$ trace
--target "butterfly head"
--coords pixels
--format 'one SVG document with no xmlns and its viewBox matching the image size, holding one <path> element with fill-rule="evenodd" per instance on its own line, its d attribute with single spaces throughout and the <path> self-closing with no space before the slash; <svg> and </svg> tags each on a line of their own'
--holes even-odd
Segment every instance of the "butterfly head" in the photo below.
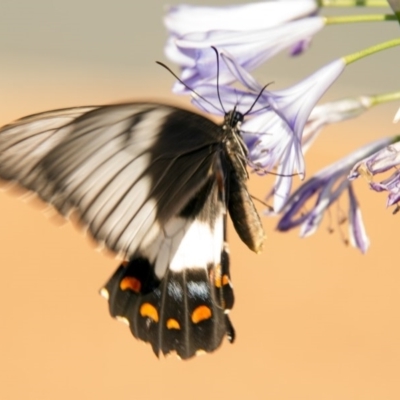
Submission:
<svg viewBox="0 0 400 400">
<path fill-rule="evenodd" d="M 238 111 L 237 112 L 236 107 L 234 109 L 226 113 L 224 119 L 224 129 L 232 128 L 234 129 L 238 129 L 240 128 L 240 124 L 242 123 L 244 119 L 244 115 Z"/>
</svg>

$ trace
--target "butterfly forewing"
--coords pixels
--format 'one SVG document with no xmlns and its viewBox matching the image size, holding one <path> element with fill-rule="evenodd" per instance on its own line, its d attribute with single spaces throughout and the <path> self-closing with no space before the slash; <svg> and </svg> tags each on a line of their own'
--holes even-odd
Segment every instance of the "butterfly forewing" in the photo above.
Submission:
<svg viewBox="0 0 400 400">
<path fill-rule="evenodd" d="M 6 159 L 7 163 L 4 174 L 0 168 L 0 178 L 21 182 L 26 188 L 34 191 L 46 201 L 50 202 L 65 216 L 75 209 L 83 224 L 87 226 L 94 238 L 111 250 L 127 258 L 133 255 L 142 242 L 148 240 L 147 235 L 156 236 L 162 225 L 178 212 L 206 181 L 217 156 L 218 132 L 214 123 L 192 113 L 171 107 L 152 104 L 122 104 L 120 105 L 98 107 L 65 124 L 61 125 L 74 111 L 78 114 L 82 109 L 61 110 L 59 115 L 53 116 L 53 124 L 60 122 L 60 127 L 48 135 L 48 114 L 34 116 L 23 125 L 24 119 L 13 126 L 5 127 L 0 136 L 0 160 Z M 12 138 L 15 127 L 22 131 L 22 139 L 16 142 Z M 21 146 L 22 141 L 27 143 L 22 161 L 16 146 Z M 37 149 L 42 149 L 43 136 L 47 136 L 47 147 L 36 157 Z M 28 135 L 34 130 L 34 135 Z"/>
<path fill-rule="evenodd" d="M 60 143 L 68 133 L 68 128 L 69 124 L 74 122 L 78 117 L 92 110 L 95 107 L 76 107 L 78 108 L 65 109 L 50 111 L 26 117 L 19 120 L 9 125 L 4 126 L 0 131 L 0 177 L 5 180 L 17 181 L 22 186 L 30 190 L 36 191 L 38 186 L 41 186 L 41 179 L 46 180 L 45 176 L 41 177 L 36 167 L 50 151 Z"/>
<path fill-rule="evenodd" d="M 182 358 L 188 358 L 202 351 L 210 352 L 218 347 L 225 336 L 233 342 L 234 332 L 226 313 L 233 307 L 234 298 L 230 280 L 228 250 L 226 240 L 226 213 L 230 213 L 239 236 L 253 251 L 259 251 L 264 236 L 261 224 L 246 187 L 246 151 L 239 133 L 236 120 L 226 119 L 223 127 L 199 115 L 167 105 L 147 103 L 128 103 L 108 106 L 74 108 L 47 112 L 24 118 L 0 129 L 0 179 L 14 181 L 34 192 L 65 216 L 74 212 L 96 241 L 126 260 L 105 286 L 101 293 L 109 300 L 110 314 L 128 324 L 134 336 L 151 344 L 156 355 L 175 352 Z"/>
</svg>

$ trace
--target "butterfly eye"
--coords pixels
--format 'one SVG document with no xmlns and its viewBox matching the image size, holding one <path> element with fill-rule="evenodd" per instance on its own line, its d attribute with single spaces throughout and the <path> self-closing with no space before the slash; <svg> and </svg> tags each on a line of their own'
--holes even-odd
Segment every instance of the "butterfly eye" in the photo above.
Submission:
<svg viewBox="0 0 400 400">
<path fill-rule="evenodd" d="M 244 118 L 244 115 L 234 109 L 225 115 L 225 122 L 223 128 L 224 130 L 226 127 L 227 126 L 233 128 L 235 128 L 239 123 L 243 122 Z"/>
<path fill-rule="evenodd" d="M 236 126 L 239 122 L 243 122 L 244 118 L 244 115 L 241 113 L 237 111 L 234 111 L 232 115 L 232 126 Z"/>
</svg>

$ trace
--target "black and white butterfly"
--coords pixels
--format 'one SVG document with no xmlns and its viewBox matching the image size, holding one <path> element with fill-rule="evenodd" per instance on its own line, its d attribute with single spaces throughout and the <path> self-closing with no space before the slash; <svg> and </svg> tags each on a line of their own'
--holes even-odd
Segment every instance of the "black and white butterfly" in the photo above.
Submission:
<svg viewBox="0 0 400 400">
<path fill-rule="evenodd" d="M 174 352 L 184 360 L 202 352 L 211 352 L 218 348 L 226 335 L 231 343 L 235 335 L 228 314 L 234 302 L 229 269 L 229 253 L 226 238 L 226 220 L 228 211 L 237 232 L 246 245 L 255 252 L 261 251 L 264 238 L 262 224 L 246 187 L 248 177 L 246 168 L 247 150 L 240 133 L 240 125 L 244 115 L 234 110 L 226 114 L 222 127 L 198 114 L 168 105 L 147 103 L 128 103 L 113 105 L 62 109 L 28 116 L 2 128 L 0 132 L 0 179 L 18 183 L 52 205 L 64 216 L 76 215 L 97 242 L 125 260 L 100 292 L 108 301 L 111 315 L 127 323 L 135 337 L 151 344 L 156 355 Z"/>
</svg>

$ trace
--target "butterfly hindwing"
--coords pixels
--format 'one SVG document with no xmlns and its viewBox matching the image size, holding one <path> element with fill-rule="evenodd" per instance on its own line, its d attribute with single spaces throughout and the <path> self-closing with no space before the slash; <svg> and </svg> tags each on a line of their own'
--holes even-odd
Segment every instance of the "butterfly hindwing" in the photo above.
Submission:
<svg viewBox="0 0 400 400">
<path fill-rule="evenodd" d="M 168 268 L 161 279 L 154 273 L 156 269 L 149 258 L 141 254 L 134 257 L 124 266 L 120 267 L 100 292 L 108 298 L 111 315 L 127 323 L 135 337 L 150 343 L 157 356 L 174 352 L 182 359 L 186 359 L 202 352 L 211 352 L 218 348 L 225 336 L 232 342 L 234 338 L 234 331 L 227 314 L 233 305 L 233 294 L 229 273 L 229 260 L 225 238 L 226 211 L 222 195 L 215 179 L 209 181 L 177 217 L 187 221 L 178 240 L 176 248 L 172 248 L 173 255 Z M 165 245 L 167 236 L 161 246 Z M 174 235 L 180 235 L 177 230 Z"/>
</svg>

